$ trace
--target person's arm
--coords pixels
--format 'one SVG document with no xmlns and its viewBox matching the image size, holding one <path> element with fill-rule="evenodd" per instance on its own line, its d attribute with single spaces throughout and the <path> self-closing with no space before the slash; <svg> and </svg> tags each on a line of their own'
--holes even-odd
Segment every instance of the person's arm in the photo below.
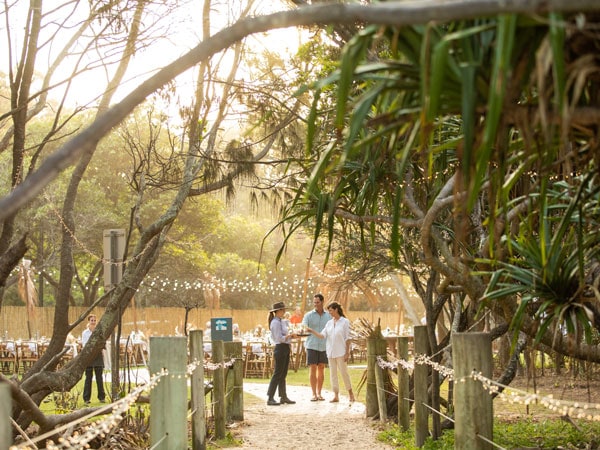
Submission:
<svg viewBox="0 0 600 450">
<path fill-rule="evenodd" d="M 91 333 L 89 329 L 90 328 L 85 328 L 81 336 L 81 341 L 82 347 L 84 347 L 89 339 Z"/>
<path fill-rule="evenodd" d="M 321 333 L 311 328 L 307 327 L 307 331 L 310 333 L 311 333 L 317 337 L 323 339 L 326 337 L 327 333 L 327 323 Z"/>
<path fill-rule="evenodd" d="M 289 343 L 290 340 L 297 336 L 294 334 L 286 335 L 283 330 L 282 320 L 273 319 L 270 329 L 271 331 L 271 338 L 275 344 L 284 343 Z"/>
<path fill-rule="evenodd" d="M 351 340 L 350 335 L 350 323 L 348 320 L 344 321 L 344 335 L 346 347 L 346 353 L 345 351 L 344 361 L 348 362 L 350 355 Z"/>
</svg>

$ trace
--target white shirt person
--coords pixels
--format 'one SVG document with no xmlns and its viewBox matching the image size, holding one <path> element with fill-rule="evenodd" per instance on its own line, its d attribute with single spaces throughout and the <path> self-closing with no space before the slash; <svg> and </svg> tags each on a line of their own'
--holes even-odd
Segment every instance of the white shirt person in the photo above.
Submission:
<svg viewBox="0 0 600 450">
<path fill-rule="evenodd" d="M 350 322 L 345 316 L 341 305 L 335 301 L 328 304 L 327 309 L 332 318 L 327 323 L 322 332 L 318 332 L 312 329 L 308 328 L 309 332 L 320 338 L 325 339 L 326 343 L 326 351 L 329 363 L 330 371 L 330 380 L 332 389 L 334 393 L 334 397 L 330 402 L 339 402 L 339 389 L 338 370 L 341 375 L 348 393 L 349 399 L 351 403 L 355 401 L 350 378 L 348 371 L 347 363 L 350 353 Z"/>
</svg>

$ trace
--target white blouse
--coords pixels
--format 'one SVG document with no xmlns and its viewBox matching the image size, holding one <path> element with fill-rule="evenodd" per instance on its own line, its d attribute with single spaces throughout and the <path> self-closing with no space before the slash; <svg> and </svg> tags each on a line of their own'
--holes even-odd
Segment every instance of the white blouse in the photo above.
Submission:
<svg viewBox="0 0 600 450">
<path fill-rule="evenodd" d="M 328 358 L 344 357 L 346 353 L 346 342 L 350 337 L 350 321 L 344 317 L 340 317 L 337 321 L 334 319 L 329 320 L 321 333 L 326 340 L 326 352 Z"/>
</svg>

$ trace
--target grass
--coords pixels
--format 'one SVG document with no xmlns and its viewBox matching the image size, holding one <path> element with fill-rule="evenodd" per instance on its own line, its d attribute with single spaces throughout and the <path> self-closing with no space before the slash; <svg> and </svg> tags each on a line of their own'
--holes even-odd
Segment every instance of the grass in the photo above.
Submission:
<svg viewBox="0 0 600 450">
<path fill-rule="evenodd" d="M 352 386 L 357 401 L 365 403 L 365 390 L 364 385 L 359 393 L 358 389 L 359 383 L 363 376 L 366 376 L 366 365 L 349 365 L 349 372 Z M 309 369 L 306 367 L 300 367 L 296 373 L 294 370 L 289 370 L 286 380 L 287 385 L 292 386 L 301 386 L 310 387 L 309 376 Z M 244 378 L 245 382 L 268 384 L 270 380 L 269 378 Z M 328 368 L 325 371 L 325 378 L 323 388 L 330 391 L 331 389 Z M 340 394 L 346 395 L 345 387 L 340 376 Z"/>
<path fill-rule="evenodd" d="M 534 448 L 545 449 L 568 448 L 600 448 L 600 423 L 587 421 L 575 421 L 575 426 L 557 418 L 540 418 L 529 409 L 528 414 L 517 414 L 520 419 L 511 421 L 501 418 L 495 418 L 493 442 L 501 448 Z M 83 406 L 83 377 L 76 386 L 62 397 L 58 394 L 45 400 L 40 407 L 45 414 L 63 413 Z M 409 450 L 417 450 L 413 426 L 405 433 L 394 424 L 387 424 L 384 431 L 379 434 L 378 439 L 394 447 Z M 438 440 L 428 439 L 421 448 L 427 450 L 447 450 L 454 449 L 454 430 L 446 430 Z M 365 366 L 350 366 L 349 371 L 354 391 L 358 401 L 365 403 L 365 388 L 357 390 L 359 384 L 366 371 Z M 287 380 L 288 385 L 309 387 L 309 368 L 303 367 L 296 372 L 289 370 Z M 207 442 L 208 449 L 240 447 L 241 443 L 229 434 L 224 439 L 213 442 Z M 253 395 L 244 393 L 244 405 L 249 408 L 264 401 Z M 245 382 L 268 384 L 269 379 L 245 378 Z M 93 384 L 91 406 L 101 406 L 96 397 L 96 388 Z M 324 388 L 330 391 L 329 372 L 326 368 Z M 106 383 L 105 392 L 110 393 L 110 384 Z M 494 406 L 503 408 L 507 405 L 502 403 Z M 343 383 L 341 383 L 341 393 L 345 395 Z"/>
<path fill-rule="evenodd" d="M 600 426 L 597 422 L 583 421 L 576 423 L 576 427 L 560 419 L 551 419 L 539 421 L 532 417 L 512 422 L 495 420 L 493 427 L 493 440 L 497 447 L 506 449 L 517 448 L 554 449 L 564 448 L 575 449 L 596 449 L 600 444 Z M 416 450 L 414 428 L 404 432 L 395 425 L 391 425 L 378 436 L 380 440 L 397 448 L 408 450 Z M 446 430 L 438 440 L 428 438 L 425 443 L 420 449 L 431 450 L 454 450 L 454 430 Z"/>
<path fill-rule="evenodd" d="M 60 414 L 72 411 L 84 407 L 83 394 L 84 376 L 69 392 L 63 393 L 56 393 L 46 398 L 39 407 L 46 414 Z M 357 400 L 364 403 L 365 399 L 365 390 L 363 386 L 360 392 L 357 390 L 360 380 L 366 372 L 366 366 L 359 366 L 349 366 L 349 372 L 354 392 Z M 288 371 L 287 385 L 303 386 L 310 387 L 309 376 L 309 369 L 306 367 L 301 367 L 296 373 L 292 370 Z M 105 405 L 98 401 L 95 379 L 92 386 L 92 397 L 90 403 L 90 407 L 97 407 Z M 254 402 L 261 402 L 263 401 L 250 394 L 244 394 L 244 405 L 250 405 Z M 269 378 L 245 378 L 245 382 L 268 384 L 270 380 Z M 324 389 L 330 390 L 329 372 L 326 368 L 325 374 Z M 108 402 L 111 390 L 110 383 L 105 383 L 105 390 Z M 346 395 L 345 388 L 341 379 L 340 380 L 341 395 Z"/>
<path fill-rule="evenodd" d="M 510 420 L 503 417 L 495 417 L 493 442 L 501 448 L 527 448 L 550 449 L 562 448 L 581 449 L 600 448 L 600 423 L 582 420 L 574 420 L 574 424 L 552 417 L 543 417 L 534 405 L 529 405 L 525 411 L 522 406 L 496 402 L 493 407 L 501 408 L 502 412 L 512 411 L 511 416 L 519 418 Z M 82 407 L 83 377 L 69 393 L 52 395 L 42 403 L 41 408 L 45 414 L 57 414 L 67 412 Z M 416 450 L 413 423 L 408 432 L 403 432 L 394 424 L 388 423 L 379 435 L 378 439 L 394 447 L 409 450 Z M 365 403 L 365 386 L 358 392 L 358 387 L 367 370 L 365 364 L 349 366 L 349 371 L 354 391 L 358 401 Z M 454 448 L 454 430 L 447 430 L 437 441 L 429 438 L 421 448 L 427 450 L 445 450 Z M 310 386 L 308 368 L 302 366 L 297 372 L 289 370 L 286 383 L 291 386 Z M 223 440 L 207 443 L 209 449 L 238 447 L 242 444 L 231 435 L 227 435 Z M 262 399 L 250 394 L 244 393 L 244 405 L 248 408 L 264 403 Z M 91 406 L 103 406 L 96 398 L 96 387 L 93 383 Z M 245 378 L 244 382 L 268 384 L 269 379 Z M 324 389 L 330 391 L 329 370 L 325 370 Z M 341 395 L 347 394 L 340 379 Z M 105 383 L 105 391 L 110 394 L 110 383 Z"/>
</svg>

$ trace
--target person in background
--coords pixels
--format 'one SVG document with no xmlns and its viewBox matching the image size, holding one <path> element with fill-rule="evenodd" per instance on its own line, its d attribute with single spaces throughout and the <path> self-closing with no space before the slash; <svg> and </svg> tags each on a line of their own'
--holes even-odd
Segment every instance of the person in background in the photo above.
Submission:
<svg viewBox="0 0 600 450">
<path fill-rule="evenodd" d="M 355 401 L 350 378 L 348 371 L 347 363 L 350 353 L 350 322 L 345 316 L 341 305 L 335 301 L 328 304 L 327 309 L 332 318 L 325 326 L 322 333 L 308 327 L 307 331 L 322 339 L 326 339 L 326 348 L 330 369 L 330 380 L 332 389 L 334 393 L 334 398 L 329 402 L 339 402 L 339 389 L 338 370 L 341 375 L 348 392 L 349 399 L 351 403 Z"/>
<path fill-rule="evenodd" d="M 285 304 L 282 302 L 278 302 L 272 305 L 272 309 L 269 312 L 268 322 L 271 333 L 271 340 L 275 344 L 274 353 L 274 370 L 268 387 L 267 394 L 268 398 L 267 405 L 273 406 L 283 404 L 295 404 L 296 402 L 291 400 L 287 397 L 286 384 L 286 379 L 289 366 L 290 356 L 290 340 L 298 336 L 294 334 L 288 334 L 288 323 L 283 318 L 285 311 Z M 277 389 L 281 400 L 277 402 L 274 397 Z"/>
<path fill-rule="evenodd" d="M 203 338 L 205 342 L 207 341 L 211 341 L 211 337 L 212 327 L 211 320 L 208 320 L 205 324 L 205 330 L 204 328 Z"/>
<path fill-rule="evenodd" d="M 212 336 L 211 338 L 212 331 L 212 327 L 211 320 L 208 320 L 205 324 L 205 328 L 203 334 L 203 348 L 205 356 L 205 359 L 210 359 L 212 354 Z"/>
<path fill-rule="evenodd" d="M 294 312 L 291 316 L 290 319 L 290 323 L 294 326 L 295 326 L 301 323 L 303 319 L 302 314 L 300 307 L 296 307 Z"/>
<path fill-rule="evenodd" d="M 241 331 L 238 323 L 233 323 L 232 326 L 232 332 L 233 340 L 241 340 Z"/>
<path fill-rule="evenodd" d="M 264 330 L 262 325 L 258 324 L 255 329 L 253 335 L 254 337 L 258 337 L 260 338 L 264 337 Z"/>
<path fill-rule="evenodd" d="M 310 401 L 324 400 L 321 393 L 324 380 L 324 370 L 327 363 L 326 345 L 325 341 L 311 334 L 307 338 L 305 344 L 307 359 L 307 364 L 309 368 L 309 379 L 313 395 Z M 313 300 L 314 309 L 306 313 L 302 321 L 303 327 L 312 329 L 318 332 L 323 330 L 327 322 L 331 319 L 331 315 L 324 309 L 324 296 L 319 293 L 314 295 Z"/>
<path fill-rule="evenodd" d="M 103 373 L 104 367 L 103 350 L 101 350 L 89 366 L 85 370 L 85 377 L 83 395 L 83 399 L 86 406 L 90 404 L 92 385 L 92 378 L 95 376 L 98 395 L 98 400 L 103 403 L 105 402 L 105 393 L 103 383 Z M 82 345 L 84 348 L 96 327 L 97 320 L 96 315 L 92 314 L 88 316 L 88 324 L 82 333 L 81 340 Z"/>
</svg>

